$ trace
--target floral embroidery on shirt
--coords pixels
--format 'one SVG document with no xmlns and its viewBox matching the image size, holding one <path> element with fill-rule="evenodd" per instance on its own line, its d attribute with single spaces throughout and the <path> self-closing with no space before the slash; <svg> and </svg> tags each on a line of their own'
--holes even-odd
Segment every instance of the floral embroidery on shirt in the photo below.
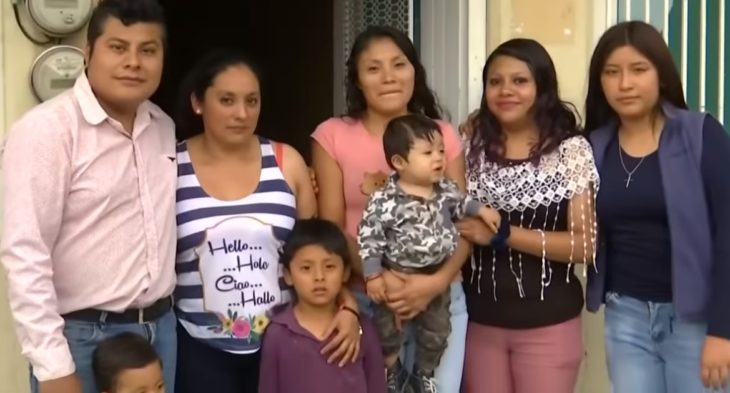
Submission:
<svg viewBox="0 0 730 393">
<path fill-rule="evenodd" d="M 216 313 L 221 324 L 208 327 L 209 330 L 219 334 L 225 334 L 233 338 L 248 339 L 249 342 L 259 340 L 269 322 L 268 318 L 264 315 L 259 315 L 255 316 L 251 315 L 245 317 L 237 315 L 239 313 L 228 308 L 227 315 Z"/>
</svg>

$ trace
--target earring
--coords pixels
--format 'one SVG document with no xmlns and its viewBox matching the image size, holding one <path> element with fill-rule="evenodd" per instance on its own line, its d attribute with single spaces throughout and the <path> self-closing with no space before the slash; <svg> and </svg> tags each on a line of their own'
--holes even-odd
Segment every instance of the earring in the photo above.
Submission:
<svg viewBox="0 0 730 393">
<path fill-rule="evenodd" d="M 201 114 L 201 110 L 199 109 L 195 109 L 195 113 L 199 115 Z"/>
</svg>

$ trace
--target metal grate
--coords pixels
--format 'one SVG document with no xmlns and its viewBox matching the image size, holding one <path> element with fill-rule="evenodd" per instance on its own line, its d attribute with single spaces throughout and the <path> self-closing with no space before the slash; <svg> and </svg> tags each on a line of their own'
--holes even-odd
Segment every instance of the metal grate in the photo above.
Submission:
<svg viewBox="0 0 730 393">
<path fill-rule="evenodd" d="M 730 117 L 730 78 L 727 74 L 726 58 L 728 51 L 726 43 L 730 38 L 730 30 L 725 26 L 730 17 L 730 1 L 726 0 L 617 0 L 617 21 L 634 20 L 643 20 L 654 25 L 662 32 L 672 52 L 680 70 L 687 100 L 689 106 L 694 109 L 710 112 L 727 125 Z"/>
<path fill-rule="evenodd" d="M 350 49 L 357 35 L 370 25 L 388 25 L 408 33 L 410 25 L 409 0 L 344 0 L 344 25 L 343 44 L 344 49 L 343 54 L 343 65 L 349 54 Z"/>
</svg>

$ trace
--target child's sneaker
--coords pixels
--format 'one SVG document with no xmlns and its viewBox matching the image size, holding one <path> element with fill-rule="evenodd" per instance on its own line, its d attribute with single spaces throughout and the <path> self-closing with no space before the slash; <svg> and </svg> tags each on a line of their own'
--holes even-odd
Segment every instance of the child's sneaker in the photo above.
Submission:
<svg viewBox="0 0 730 393">
<path fill-rule="evenodd" d="M 418 369 L 414 375 L 413 382 L 413 393 L 436 393 L 438 392 L 435 379 L 432 374 L 429 375 Z"/>
<path fill-rule="evenodd" d="M 408 372 L 402 367 L 400 360 L 397 360 L 395 365 L 391 368 L 387 370 L 387 393 L 411 393 L 407 382 L 409 378 Z"/>
</svg>

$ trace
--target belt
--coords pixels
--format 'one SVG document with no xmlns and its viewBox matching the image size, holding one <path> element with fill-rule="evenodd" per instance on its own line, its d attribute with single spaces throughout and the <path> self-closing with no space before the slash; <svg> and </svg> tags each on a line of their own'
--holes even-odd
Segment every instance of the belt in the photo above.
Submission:
<svg viewBox="0 0 730 393">
<path fill-rule="evenodd" d="M 444 264 L 443 262 L 433 265 L 427 265 L 420 267 L 405 267 L 394 263 L 386 259 L 382 259 L 382 264 L 384 268 L 408 274 L 426 274 L 428 275 L 436 273 Z"/>
<path fill-rule="evenodd" d="M 123 324 L 142 323 L 153 321 L 158 319 L 172 309 L 173 302 L 171 295 L 158 300 L 154 303 L 146 308 L 134 309 L 129 309 L 119 313 L 106 311 L 95 309 L 86 309 L 75 311 L 62 315 L 63 319 L 75 320 L 89 322 L 99 322 Z"/>
</svg>

